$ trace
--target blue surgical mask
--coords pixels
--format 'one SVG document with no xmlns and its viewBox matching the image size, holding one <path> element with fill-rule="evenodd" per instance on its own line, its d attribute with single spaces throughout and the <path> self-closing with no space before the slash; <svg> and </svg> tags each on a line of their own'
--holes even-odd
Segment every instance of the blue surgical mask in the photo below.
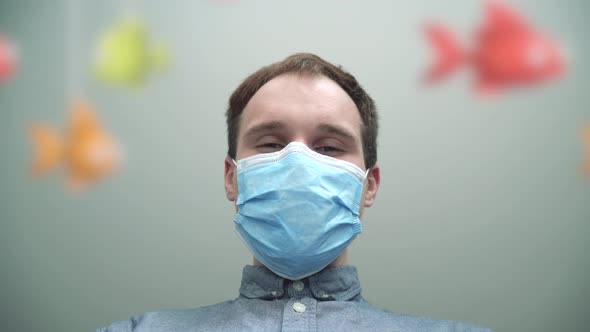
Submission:
<svg viewBox="0 0 590 332">
<path fill-rule="evenodd" d="M 303 143 L 293 142 L 280 151 L 256 155 L 237 161 L 238 190 L 237 205 L 238 209 L 235 221 L 236 231 L 257 259 L 276 274 L 291 280 L 301 279 L 320 271 L 337 258 L 361 231 L 359 215 L 363 186 L 367 173 L 354 164 L 314 152 Z"/>
</svg>

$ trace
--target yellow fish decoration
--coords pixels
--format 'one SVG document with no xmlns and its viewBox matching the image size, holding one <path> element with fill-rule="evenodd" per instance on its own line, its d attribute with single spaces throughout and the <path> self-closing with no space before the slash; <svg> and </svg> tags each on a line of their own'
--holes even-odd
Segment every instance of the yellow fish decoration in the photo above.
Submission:
<svg viewBox="0 0 590 332">
<path fill-rule="evenodd" d="M 138 18 L 127 18 L 118 23 L 106 31 L 101 38 L 98 44 L 96 55 L 96 61 L 93 69 L 96 77 L 109 83 L 126 86 L 138 86 L 144 83 L 149 74 L 154 71 L 162 71 L 169 66 L 170 60 L 170 54 L 168 50 L 164 45 L 152 42 L 145 24 Z"/>
<path fill-rule="evenodd" d="M 78 191 L 110 174 L 117 169 L 121 159 L 119 147 L 112 136 L 102 127 L 92 106 L 85 101 L 77 100 L 72 105 L 70 124 L 66 132 L 62 135 L 50 125 L 37 123 L 32 126 L 30 132 L 33 143 L 36 147 L 36 155 L 31 168 L 33 175 L 44 175 L 59 166 L 64 166 L 68 175 L 68 188 Z"/>
</svg>

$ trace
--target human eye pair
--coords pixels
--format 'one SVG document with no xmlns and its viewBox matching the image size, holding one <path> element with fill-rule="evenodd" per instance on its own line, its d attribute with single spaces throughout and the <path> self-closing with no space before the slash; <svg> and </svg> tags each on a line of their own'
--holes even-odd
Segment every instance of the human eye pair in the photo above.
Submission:
<svg viewBox="0 0 590 332">
<path fill-rule="evenodd" d="M 261 153 L 270 153 L 279 151 L 283 149 L 286 145 L 281 143 L 269 142 L 265 143 L 257 144 L 257 150 Z M 343 152 L 341 148 L 331 145 L 317 145 L 312 148 L 315 152 L 329 156 L 336 155 Z"/>
</svg>

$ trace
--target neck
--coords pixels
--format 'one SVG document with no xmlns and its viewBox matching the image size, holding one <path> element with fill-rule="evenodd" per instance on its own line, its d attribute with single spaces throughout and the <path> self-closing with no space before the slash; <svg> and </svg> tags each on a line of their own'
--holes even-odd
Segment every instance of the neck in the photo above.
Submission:
<svg viewBox="0 0 590 332">
<path fill-rule="evenodd" d="M 330 263 L 327 267 L 331 267 L 347 265 L 349 264 L 348 259 L 347 249 L 345 249 L 342 254 L 337 257 L 334 261 Z"/>
<path fill-rule="evenodd" d="M 327 267 L 331 267 L 347 265 L 349 264 L 348 259 L 348 254 L 347 249 L 345 249 L 342 254 L 337 257 L 334 261 L 327 265 Z M 258 266 L 264 266 L 259 260 L 254 257 L 253 258 L 253 265 Z"/>
</svg>

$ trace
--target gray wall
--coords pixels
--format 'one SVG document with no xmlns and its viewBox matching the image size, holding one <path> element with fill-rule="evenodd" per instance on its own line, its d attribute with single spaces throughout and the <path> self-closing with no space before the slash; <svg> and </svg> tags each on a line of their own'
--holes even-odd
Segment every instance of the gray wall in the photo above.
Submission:
<svg viewBox="0 0 590 332">
<path fill-rule="evenodd" d="M 381 117 L 379 161 L 382 172 L 382 186 L 375 206 L 365 213 L 364 232 L 351 247 L 351 260 L 359 269 L 365 295 L 372 303 L 393 311 L 473 322 L 502 331 L 583 331 L 590 302 L 590 242 L 590 180 L 579 173 L 583 153 L 578 134 L 584 122 L 590 121 L 588 16 L 590 3 L 584 0 L 513 0 L 533 21 L 568 43 L 575 64 L 565 79 L 542 87 L 504 94 L 490 101 L 474 97 L 469 71 L 463 70 L 435 89 L 424 89 L 417 81 L 432 56 L 421 33 L 420 23 L 431 16 L 448 23 L 466 40 L 483 17 L 480 1 L 270 1 L 243 0 L 229 6 L 210 1 L 136 1 L 153 32 L 174 47 L 174 66 L 138 91 L 115 89 L 84 75 L 85 94 L 95 103 L 103 120 L 126 148 L 127 158 L 121 173 L 81 195 L 69 195 L 59 174 L 37 181 L 26 175 L 32 152 L 26 133 L 32 120 L 45 120 L 62 127 L 66 120 L 66 1 L 0 0 L 0 31 L 20 42 L 23 63 L 16 79 L 0 87 L 0 316 L 3 331 L 88 331 L 151 309 L 199 307 L 236 297 L 242 266 L 252 260 L 233 230 L 233 205 L 225 199 L 222 176 L 226 145 L 223 113 L 230 93 L 248 73 L 297 51 L 314 52 L 354 73 L 378 104 Z M 80 53 L 88 56 L 98 33 L 125 13 L 123 1 L 86 1 Z"/>
</svg>

